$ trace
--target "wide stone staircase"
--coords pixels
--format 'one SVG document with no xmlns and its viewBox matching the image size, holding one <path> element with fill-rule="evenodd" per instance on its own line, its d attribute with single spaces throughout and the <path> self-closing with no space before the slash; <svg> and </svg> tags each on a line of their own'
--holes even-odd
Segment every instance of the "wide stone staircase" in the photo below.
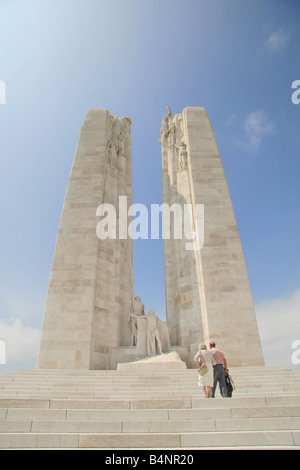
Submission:
<svg viewBox="0 0 300 470">
<path fill-rule="evenodd" d="M 199 388 L 197 371 L 193 369 L 170 370 L 166 369 L 130 371 L 97 371 L 27 370 L 0 377 L 0 449 L 291 449 L 300 449 L 300 373 L 273 367 L 248 367 L 244 368 L 231 368 L 230 372 L 236 386 L 232 398 L 221 398 L 218 391 L 215 399 L 204 399 L 202 392 Z"/>
</svg>

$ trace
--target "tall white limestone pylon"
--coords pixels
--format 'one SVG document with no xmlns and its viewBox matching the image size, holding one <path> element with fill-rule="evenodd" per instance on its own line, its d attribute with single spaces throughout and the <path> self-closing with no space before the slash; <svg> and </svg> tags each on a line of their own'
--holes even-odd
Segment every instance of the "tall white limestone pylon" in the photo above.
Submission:
<svg viewBox="0 0 300 470">
<path fill-rule="evenodd" d="M 118 213 L 119 196 L 127 196 L 128 205 L 132 205 L 132 156 L 130 131 L 131 119 L 113 116 L 105 109 L 87 111 L 75 153 L 61 217 L 48 289 L 37 364 L 37 368 L 62 369 L 110 369 L 110 353 L 113 348 L 130 345 L 130 333 L 128 323 L 133 293 L 132 256 L 132 240 L 128 237 L 124 239 L 99 239 L 96 234 L 96 226 L 100 219 L 96 215 L 97 206 L 105 203 L 113 205 Z"/>
<path fill-rule="evenodd" d="M 239 234 L 225 175 L 212 127 L 205 109 L 200 107 L 186 107 L 181 114 L 173 116 L 168 106 L 168 113 L 163 117 L 160 139 L 162 154 L 163 202 L 170 206 L 174 204 L 192 204 L 190 225 L 196 229 L 196 205 L 204 205 L 204 234 L 202 249 L 186 250 L 186 239 L 164 239 L 166 307 L 167 321 L 172 332 L 172 345 L 188 347 L 192 356 L 196 353 L 198 344 L 212 340 L 224 351 L 231 366 L 263 365 L 264 363 L 254 307 Z"/>
</svg>

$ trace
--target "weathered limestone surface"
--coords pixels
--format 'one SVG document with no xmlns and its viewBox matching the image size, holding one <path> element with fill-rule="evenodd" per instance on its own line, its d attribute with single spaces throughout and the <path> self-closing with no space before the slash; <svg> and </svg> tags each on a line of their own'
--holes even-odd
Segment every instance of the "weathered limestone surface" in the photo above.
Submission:
<svg viewBox="0 0 300 470">
<path fill-rule="evenodd" d="M 131 122 L 129 118 L 119 118 L 110 115 L 108 110 L 90 110 L 86 115 L 77 145 L 63 208 L 55 250 L 45 309 L 44 320 L 37 364 L 37 368 L 72 369 L 105 369 L 110 367 L 110 350 L 120 345 L 129 344 L 129 336 L 128 323 L 133 284 L 132 267 L 132 239 L 99 239 L 96 234 L 96 226 L 100 219 L 96 215 L 96 210 L 99 205 L 105 203 L 111 204 L 118 210 L 119 195 L 127 196 L 128 205 L 132 204 L 132 159 L 130 130 Z"/>
<path fill-rule="evenodd" d="M 237 225 L 221 160 L 211 124 L 204 108 L 185 108 L 182 113 L 173 117 L 170 110 L 163 120 L 161 130 L 163 185 L 163 202 L 169 204 L 192 204 L 193 210 L 190 219 L 191 226 L 196 227 L 196 204 L 204 204 L 204 243 L 201 250 L 186 250 L 186 239 L 169 238 L 164 241 L 165 251 L 165 275 L 167 320 L 173 332 L 172 345 L 190 346 L 191 356 L 196 353 L 198 343 L 213 340 L 225 353 L 232 366 L 260 365 L 264 364 L 252 297 Z"/>
</svg>

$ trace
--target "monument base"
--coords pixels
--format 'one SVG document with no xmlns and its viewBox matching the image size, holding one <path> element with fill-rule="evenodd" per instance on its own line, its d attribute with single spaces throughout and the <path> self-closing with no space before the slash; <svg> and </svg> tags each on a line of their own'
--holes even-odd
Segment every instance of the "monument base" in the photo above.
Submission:
<svg viewBox="0 0 300 470">
<path fill-rule="evenodd" d="M 134 362 L 123 363 L 119 363 L 117 367 L 117 371 L 153 371 L 160 370 L 160 371 L 165 369 L 169 370 L 186 369 L 186 364 L 180 358 L 177 352 L 173 351 L 172 352 L 164 354 L 157 355 L 152 357 L 148 357 Z"/>
</svg>

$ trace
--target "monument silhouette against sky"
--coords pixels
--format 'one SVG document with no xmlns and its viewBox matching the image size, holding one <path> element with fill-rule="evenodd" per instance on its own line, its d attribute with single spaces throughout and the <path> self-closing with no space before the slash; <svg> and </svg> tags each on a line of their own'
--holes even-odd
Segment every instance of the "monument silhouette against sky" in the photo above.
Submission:
<svg viewBox="0 0 300 470">
<path fill-rule="evenodd" d="M 134 291 L 134 275 L 132 265 L 132 238 L 128 229 L 132 219 L 129 208 L 132 204 L 132 175 L 131 120 L 127 117 L 119 118 L 102 109 L 88 111 L 81 130 L 74 158 L 62 212 L 50 276 L 37 364 L 37 369 L 116 369 L 118 364 L 175 351 L 188 367 L 194 367 L 192 359 L 197 350 L 198 344 L 212 340 L 225 352 L 229 366 L 264 365 L 263 356 L 249 282 L 236 221 L 219 153 L 211 124 L 204 108 L 186 107 L 181 114 L 173 116 L 169 107 L 163 119 L 161 129 L 163 204 L 169 208 L 169 236 L 164 237 L 165 284 L 166 302 L 166 322 L 159 320 L 152 309 L 147 313 L 142 301 Z M 193 241 L 184 236 L 186 225 L 195 236 Z M 183 229 L 180 237 L 173 229 L 178 220 Z M 108 220 L 108 212 L 115 214 L 115 225 Z M 106 236 L 99 236 L 99 219 L 101 229 L 106 228 Z"/>
</svg>

